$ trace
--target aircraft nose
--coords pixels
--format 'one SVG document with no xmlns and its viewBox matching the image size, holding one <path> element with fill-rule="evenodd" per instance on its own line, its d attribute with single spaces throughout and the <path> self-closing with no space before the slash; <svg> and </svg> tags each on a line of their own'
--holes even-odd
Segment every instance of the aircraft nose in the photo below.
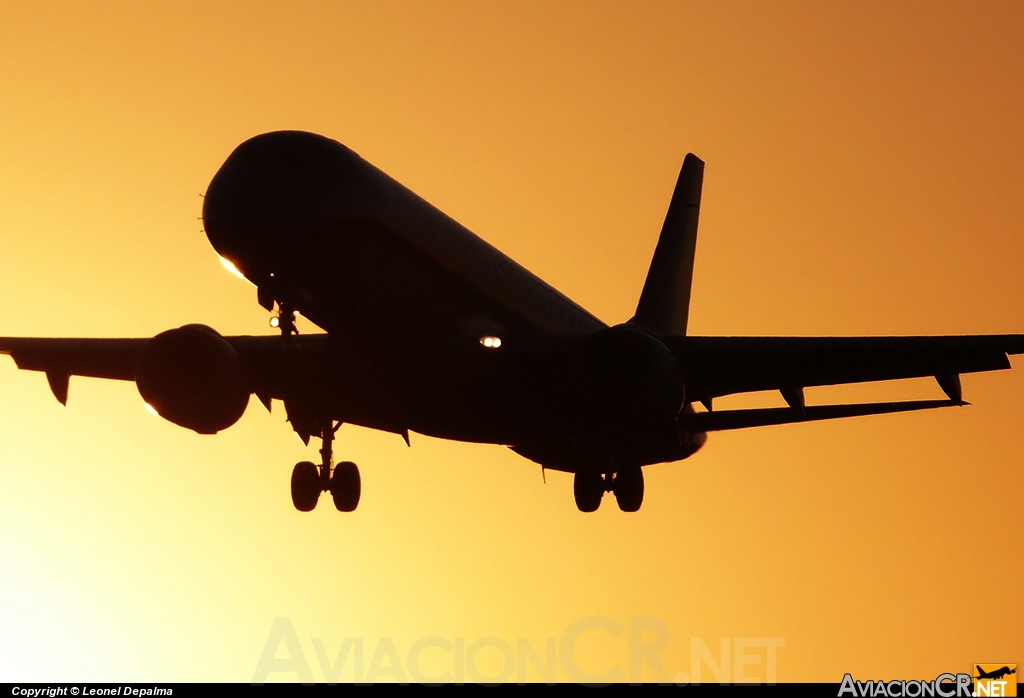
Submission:
<svg viewBox="0 0 1024 698">
<path fill-rule="evenodd" d="M 281 131 L 259 135 L 244 142 L 235 149 L 212 179 L 203 203 L 203 222 L 208 239 L 220 255 L 230 260 L 248 276 L 252 273 L 261 274 L 274 256 L 287 253 L 287 248 L 335 224 L 344 215 L 346 192 L 351 191 L 353 164 L 359 160 L 357 155 L 336 141 L 316 134 L 298 131 Z"/>
</svg>

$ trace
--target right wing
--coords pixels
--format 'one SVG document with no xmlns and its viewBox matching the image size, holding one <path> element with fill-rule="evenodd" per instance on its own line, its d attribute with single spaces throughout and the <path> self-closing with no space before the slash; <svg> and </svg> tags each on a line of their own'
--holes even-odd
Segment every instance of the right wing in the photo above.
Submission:
<svg viewBox="0 0 1024 698">
<path fill-rule="evenodd" d="M 48 382 L 55 397 L 62 405 L 67 403 L 69 379 L 71 375 L 134 381 L 137 356 L 148 339 L 64 338 L 5 338 L 0 338 L 0 354 L 10 354 L 19 369 L 45 372 Z"/>
<path fill-rule="evenodd" d="M 19 369 L 44 372 L 55 397 L 63 404 L 67 403 L 69 376 L 80 376 L 129 381 L 135 381 L 135 369 L 139 354 L 150 338 L 56 338 L 0 337 L 0 354 L 10 354 Z M 224 338 L 237 350 L 255 394 L 267 405 L 270 398 L 283 399 L 281 371 L 284 352 L 284 341 L 281 336 L 233 336 Z M 326 335 L 315 334 L 291 338 L 290 354 L 322 353 L 326 343 Z"/>
</svg>

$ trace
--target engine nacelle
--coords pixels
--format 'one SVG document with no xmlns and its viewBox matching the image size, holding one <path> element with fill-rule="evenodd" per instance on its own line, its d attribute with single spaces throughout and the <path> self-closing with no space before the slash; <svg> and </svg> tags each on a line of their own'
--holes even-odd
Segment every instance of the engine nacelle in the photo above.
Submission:
<svg viewBox="0 0 1024 698">
<path fill-rule="evenodd" d="M 593 426 L 605 436 L 619 442 L 647 441 L 652 432 L 674 431 L 675 421 L 683 402 L 683 387 L 677 375 L 675 356 L 660 340 L 637 327 L 626 324 L 602 330 L 585 339 L 580 348 L 580 385 Z"/>
<path fill-rule="evenodd" d="M 164 419 L 202 434 L 214 434 L 235 424 L 245 411 L 251 392 L 246 380 L 242 364 L 234 347 L 213 329 L 203 325 L 192 324 L 160 333 L 147 342 L 139 355 L 136 367 L 136 384 L 143 399 Z"/>
</svg>

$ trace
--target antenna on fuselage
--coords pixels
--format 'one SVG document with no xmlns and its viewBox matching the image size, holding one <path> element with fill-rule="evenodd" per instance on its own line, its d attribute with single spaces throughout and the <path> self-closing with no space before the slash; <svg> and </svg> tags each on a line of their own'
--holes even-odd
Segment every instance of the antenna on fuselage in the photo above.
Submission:
<svg viewBox="0 0 1024 698">
<path fill-rule="evenodd" d="M 690 152 L 684 160 L 634 317 L 629 321 L 641 325 L 659 336 L 685 336 L 687 326 L 704 166 L 704 162 Z"/>
</svg>

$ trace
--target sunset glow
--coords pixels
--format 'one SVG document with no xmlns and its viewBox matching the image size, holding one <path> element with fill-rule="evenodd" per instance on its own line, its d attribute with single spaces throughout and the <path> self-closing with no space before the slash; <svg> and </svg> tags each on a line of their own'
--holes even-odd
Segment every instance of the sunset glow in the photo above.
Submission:
<svg viewBox="0 0 1024 698">
<path fill-rule="evenodd" d="M 683 158 L 692 151 L 706 163 L 689 323 L 693 335 L 894 335 L 1024 333 L 1024 2 L 615 2 L 140 2 L 30 3 L 0 0 L 0 288 L 4 337 L 145 337 L 196 322 L 227 335 L 276 335 L 254 289 L 220 271 L 199 219 L 210 179 L 239 142 L 272 129 L 306 129 L 340 141 L 605 322 L 632 318 Z M 346 638 L 363 638 L 366 671 L 383 640 L 392 641 L 410 682 L 409 652 L 424 637 L 451 643 L 424 649 L 418 665 L 428 677 L 454 671 L 454 648 L 473 649 L 483 678 L 505 671 L 501 641 L 521 656 L 519 639 L 539 655 L 578 630 L 573 658 L 588 673 L 629 672 L 628 638 L 669 636 L 661 677 L 644 664 L 642 679 L 693 680 L 693 647 L 720 660 L 724 641 L 732 673 L 745 638 L 767 639 L 745 671 L 763 681 L 772 651 L 779 681 L 929 678 L 984 662 L 1024 662 L 1021 488 L 1024 441 L 1024 368 L 963 377 L 965 407 L 717 433 L 685 462 L 647 467 L 644 508 L 628 516 L 607 501 L 592 515 L 576 511 L 572 476 L 543 468 L 506 448 L 341 426 L 334 459 L 359 463 L 363 499 L 350 515 L 335 511 L 328 492 L 308 515 L 292 507 L 289 474 L 299 461 L 319 462 L 319 442 L 301 443 L 280 400 L 269 410 L 253 398 L 240 422 L 214 436 L 201 436 L 144 412 L 134 383 L 73 376 L 66 408 L 55 399 L 44 376 L 0 361 L 0 681 L 251 681 L 277 619 L 289 619 L 315 681 L 325 681 Z M 807 404 L 944 398 L 934 379 L 807 390 Z M 469 324 L 458 340 L 484 360 L 501 362 L 521 345 L 505 325 Z M 776 392 L 715 399 L 714 409 L 786 405 Z M 543 680 L 533 665 L 515 664 L 513 680 Z M 322 329 L 299 317 L 299 340 Z M 571 679 L 558 653 L 557 679 Z"/>
</svg>

